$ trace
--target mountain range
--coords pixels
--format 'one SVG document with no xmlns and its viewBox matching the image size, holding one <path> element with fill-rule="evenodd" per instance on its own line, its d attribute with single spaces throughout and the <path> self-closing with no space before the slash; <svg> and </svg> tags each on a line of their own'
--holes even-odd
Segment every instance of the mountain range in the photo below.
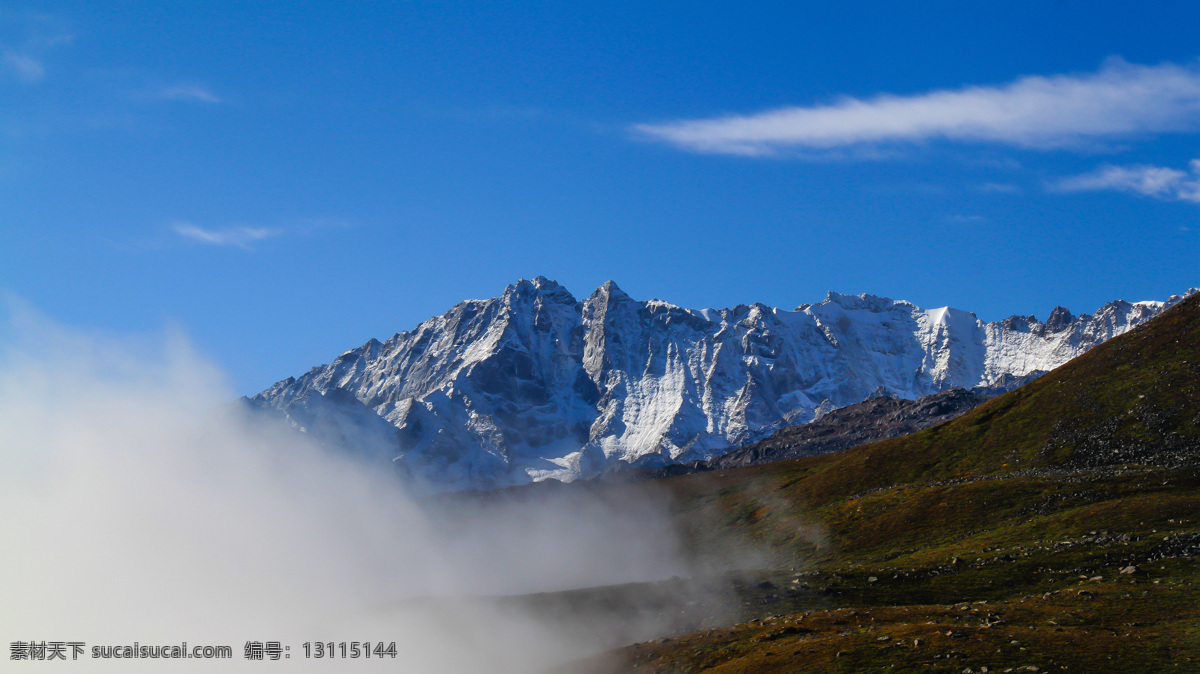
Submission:
<svg viewBox="0 0 1200 674">
<path fill-rule="evenodd" d="M 751 571 L 724 574 L 734 617 L 704 607 L 704 592 L 692 592 L 653 610 L 690 625 L 556 670 L 572 674 L 638 672 L 1143 672 L 1198 671 L 1200 611 L 1200 529 L 1195 518 L 1200 505 L 1200 295 L 1012 391 L 992 398 L 951 420 L 910 434 L 813 456 L 712 470 L 634 484 L 647 492 L 666 491 L 687 551 L 698 556 L 752 554 Z M 799 448 L 829 439 L 801 428 L 764 450 Z M 880 416 L 870 408 L 904 405 L 878 398 L 822 417 L 814 426 L 845 410 L 862 419 Z M 638 597 L 672 596 L 678 581 L 637 586 Z M 550 491 L 550 485 L 529 485 L 509 492 Z M 619 598 L 634 591 L 617 587 L 606 594 Z M 581 488 L 628 485 L 589 481 Z"/>
<path fill-rule="evenodd" d="M 381 460 L 392 460 L 399 469 L 440 489 L 486 489 L 554 478 L 565 481 L 594 476 L 621 465 L 652 469 L 683 462 L 708 460 L 766 437 L 784 426 L 809 422 L 830 411 L 880 395 L 911 399 L 959 387 L 990 394 L 1009 390 L 1162 313 L 1197 290 L 1162 301 L 1110 302 L 1091 314 L 1076 315 L 1057 306 L 1043 323 L 1028 315 L 986 323 L 969 312 L 951 308 L 924 309 L 902 300 L 830 292 L 823 301 L 786 310 L 755 303 L 727 309 L 685 309 L 660 300 L 635 301 L 610 280 L 581 301 L 554 281 L 539 277 L 509 285 L 500 297 L 463 303 L 383 342 L 374 339 L 297 378 L 289 377 L 244 402 L 253 409 L 276 415 L 326 445 Z"/>
</svg>

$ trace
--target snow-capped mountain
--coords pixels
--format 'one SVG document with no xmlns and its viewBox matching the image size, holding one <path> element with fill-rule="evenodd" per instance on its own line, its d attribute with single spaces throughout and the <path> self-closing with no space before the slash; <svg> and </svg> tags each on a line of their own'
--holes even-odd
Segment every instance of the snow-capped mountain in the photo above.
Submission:
<svg viewBox="0 0 1200 674">
<path fill-rule="evenodd" d="M 442 315 L 380 343 L 375 339 L 300 377 L 283 380 L 248 401 L 255 408 L 282 413 L 293 426 L 331 445 L 397 461 L 404 469 L 443 489 L 486 488 L 554 478 L 568 480 L 593 475 L 621 461 L 651 467 L 712 456 L 766 436 L 785 423 L 806 423 L 822 412 L 884 393 L 912 399 L 954 387 L 1004 390 L 1063 363 L 1095 345 L 1152 318 L 1181 300 L 1108 303 L 1094 314 L 1075 316 L 1059 306 L 1043 324 L 1030 315 L 985 324 L 972 313 L 950 308 L 924 310 L 908 302 L 867 295 L 829 294 L 823 301 L 790 311 L 757 304 L 729 309 L 687 310 L 659 300 L 636 301 L 610 281 L 581 301 L 554 281 L 540 277 L 511 284 L 499 298 L 464 301 Z"/>
</svg>

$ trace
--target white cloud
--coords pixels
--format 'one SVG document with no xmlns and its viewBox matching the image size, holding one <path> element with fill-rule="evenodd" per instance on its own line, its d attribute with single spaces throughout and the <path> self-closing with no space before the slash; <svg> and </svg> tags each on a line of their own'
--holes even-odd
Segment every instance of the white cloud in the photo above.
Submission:
<svg viewBox="0 0 1200 674">
<path fill-rule="evenodd" d="M 1189 171 L 1146 165 L 1120 166 L 1106 165 L 1090 173 L 1064 179 L 1050 185 L 1053 191 L 1069 192 L 1110 190 L 1134 193 L 1166 200 L 1179 200 L 1200 203 L 1200 159 L 1193 159 L 1189 164 Z"/>
<path fill-rule="evenodd" d="M 163 88 L 159 93 L 159 97 L 169 100 L 191 101 L 212 104 L 218 104 L 222 102 L 222 99 L 212 92 L 204 87 L 193 85 L 183 85 Z"/>
<path fill-rule="evenodd" d="M 870 99 L 844 98 L 828 105 L 787 107 L 754 114 L 634 125 L 634 132 L 696 152 L 747 155 L 769 155 L 786 148 L 827 150 L 841 147 L 888 143 L 912 143 L 935 139 L 969 142 L 989 142 L 1041 149 L 1068 147 L 1090 141 L 1155 133 L 1200 129 L 1200 68 L 1197 64 L 1140 66 L 1112 57 L 1095 73 L 1079 75 L 1029 76 L 1001 86 L 976 86 L 904 96 L 883 94 Z"/>
<path fill-rule="evenodd" d="M 6 51 L 0 60 L 6 68 L 12 72 L 21 80 L 28 83 L 34 83 L 42 80 L 45 74 L 45 66 L 41 61 L 29 56 L 10 51 Z"/>
<path fill-rule="evenodd" d="M 282 230 L 275 228 L 253 227 L 234 227 L 218 229 L 207 229 L 188 223 L 176 223 L 172 225 L 173 231 L 184 238 L 210 245 L 229 246 L 248 249 L 252 244 L 281 234 Z"/>
<path fill-rule="evenodd" d="M 977 185 L 976 188 L 979 192 L 985 193 L 1002 194 L 1013 194 L 1018 193 L 1022 190 L 1018 185 L 1007 183 L 994 183 L 990 182 Z"/>
<path fill-rule="evenodd" d="M 0 35 L 3 39 L 0 43 L 0 68 L 25 83 L 38 83 L 46 77 L 45 61 L 51 51 L 58 47 L 70 44 L 75 37 L 61 19 L 52 15 L 30 10 L 10 10 L 0 9 Z"/>
<path fill-rule="evenodd" d="M 975 214 L 954 214 L 946 217 L 946 221 L 955 224 L 961 224 L 965 225 L 974 224 L 982 224 L 987 222 L 987 218 L 983 216 Z"/>
<path fill-rule="evenodd" d="M 580 602 L 515 604 L 489 598 L 688 575 L 665 492 L 588 490 L 510 498 L 425 501 L 384 466 L 321 450 L 303 435 L 263 416 L 238 414 L 225 375 L 176 334 L 159 337 L 82 334 L 0 301 L 0 463 L 0 569 L 0 634 L 64 634 L 88 644 L 232 643 L 235 657 L 212 671 L 260 672 L 262 665 L 239 657 L 243 641 L 265 634 L 298 648 L 305 639 L 396 641 L 399 649 L 385 667 L 405 672 L 542 672 L 621 643 L 621 636 L 639 630 L 637 642 L 665 635 L 670 618 L 630 621 Z M 204 672 L 196 661 L 155 660 L 143 668 L 98 658 L 86 671 Z M 286 672 L 377 671 L 368 659 L 334 666 L 293 656 Z"/>
</svg>

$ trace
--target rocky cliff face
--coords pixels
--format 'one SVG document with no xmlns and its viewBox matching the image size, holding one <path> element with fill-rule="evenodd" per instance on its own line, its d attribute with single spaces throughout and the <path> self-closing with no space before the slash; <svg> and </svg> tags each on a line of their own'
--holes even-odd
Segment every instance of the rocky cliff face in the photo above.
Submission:
<svg viewBox="0 0 1200 674">
<path fill-rule="evenodd" d="M 822 414 L 810 423 L 785 426 L 766 438 L 726 452 L 712 459 L 673 464 L 653 471 L 636 470 L 621 474 L 632 479 L 651 479 L 691 473 L 754 465 L 823 454 L 913 433 L 952 420 L 986 401 L 990 396 L 959 388 L 955 388 L 926 396 L 914 401 L 888 396 L 876 397 Z"/>
<path fill-rule="evenodd" d="M 405 470 L 445 489 L 488 488 L 550 478 L 569 480 L 598 473 L 618 462 L 650 468 L 709 457 L 767 436 L 784 424 L 810 422 L 818 413 L 882 394 L 912 399 L 957 387 L 1003 390 L 1024 378 L 1048 370 L 1156 315 L 1182 298 L 1175 296 L 1165 302 L 1111 302 L 1092 315 L 1075 316 L 1058 307 L 1044 324 L 1029 316 L 984 324 L 971 313 L 949 308 L 924 310 L 907 302 L 872 296 L 830 293 L 824 301 L 789 311 L 757 304 L 719 310 L 688 310 L 657 300 L 635 301 L 609 281 L 580 302 L 556 282 L 540 277 L 510 285 L 499 298 L 467 301 L 385 342 L 373 340 L 298 378 L 283 380 L 248 401 L 254 407 L 283 414 L 294 426 L 331 445 L 394 459 Z"/>
</svg>

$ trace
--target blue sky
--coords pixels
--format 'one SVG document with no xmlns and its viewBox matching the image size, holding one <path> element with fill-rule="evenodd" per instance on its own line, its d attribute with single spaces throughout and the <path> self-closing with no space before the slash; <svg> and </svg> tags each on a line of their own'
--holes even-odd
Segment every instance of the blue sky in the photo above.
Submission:
<svg viewBox="0 0 1200 674">
<path fill-rule="evenodd" d="M 99 332 L 144 334 L 178 327 L 229 371 L 238 393 L 252 393 L 375 337 L 385 338 L 465 299 L 494 296 L 515 279 L 545 274 L 583 297 L 610 277 L 639 300 L 656 297 L 689 307 L 721 307 L 757 301 L 785 308 L 822 299 L 827 290 L 901 297 L 927 307 L 952 305 L 991 321 L 1015 313 L 1045 316 L 1056 303 L 1084 313 L 1111 299 L 1161 299 L 1200 283 L 1200 64 L 1200 4 L 1179 2 L 1109 3 L 1062 0 L 1024 3 L 836 3 L 542 3 L 538 2 L 276 3 L 0 3 L 0 288 L 60 322 Z"/>
</svg>

